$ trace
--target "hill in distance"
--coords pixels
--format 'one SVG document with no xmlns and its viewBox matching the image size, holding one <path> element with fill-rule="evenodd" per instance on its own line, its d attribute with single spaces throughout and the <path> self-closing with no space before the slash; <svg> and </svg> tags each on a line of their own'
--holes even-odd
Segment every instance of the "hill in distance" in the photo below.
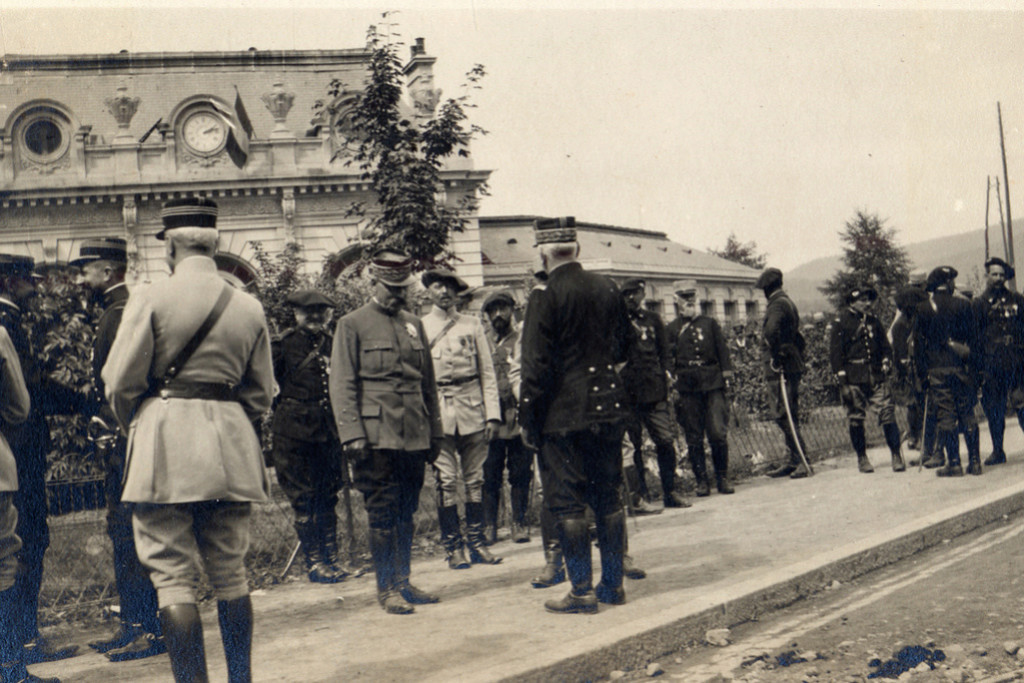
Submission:
<svg viewBox="0 0 1024 683">
<path fill-rule="evenodd" d="M 905 245 L 912 264 L 911 271 L 922 270 L 927 272 L 940 265 L 951 265 L 958 270 L 957 286 L 961 289 L 973 289 L 977 294 L 983 286 L 984 265 L 984 230 L 977 230 Z M 784 288 L 800 309 L 802 315 L 819 311 L 830 312 L 832 308 L 824 296 L 817 289 L 842 266 L 842 255 L 813 259 L 784 274 Z M 1024 263 L 1024 220 L 1013 220 L 1015 263 L 1020 265 Z M 999 225 L 989 229 L 991 255 L 1000 257 L 1004 254 Z M 1024 278 L 1017 278 L 1019 288 Z"/>
</svg>

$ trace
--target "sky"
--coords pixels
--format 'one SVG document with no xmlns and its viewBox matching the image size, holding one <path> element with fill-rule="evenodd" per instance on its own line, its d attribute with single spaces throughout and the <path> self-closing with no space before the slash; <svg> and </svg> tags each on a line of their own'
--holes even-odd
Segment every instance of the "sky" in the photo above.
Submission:
<svg viewBox="0 0 1024 683">
<path fill-rule="evenodd" d="M 381 22 L 381 11 L 398 8 L 390 17 L 406 43 L 423 36 L 444 97 L 459 95 L 466 71 L 479 62 L 489 72 L 473 99 L 472 121 L 490 132 L 474 144 L 475 167 L 494 170 L 481 215 L 575 215 L 579 220 L 654 230 L 698 250 L 723 246 L 730 232 L 768 254 L 770 264 L 788 270 L 808 260 L 841 252 L 839 233 L 858 210 L 880 215 L 903 244 L 979 229 L 984 226 L 988 178 L 1002 177 L 997 102 L 1001 105 L 1013 215 L 1024 218 L 1024 14 L 999 1 L 901 3 L 819 1 L 814 3 L 703 3 L 663 0 L 551 2 L 528 0 L 461 0 L 389 6 L 357 0 L 346 2 L 259 0 L 214 3 L 102 0 L 62 5 L 0 0 L 0 52 L 29 54 L 270 49 L 333 49 L 362 47 L 368 25 Z M 995 195 L 991 195 L 990 222 L 998 223 Z"/>
</svg>

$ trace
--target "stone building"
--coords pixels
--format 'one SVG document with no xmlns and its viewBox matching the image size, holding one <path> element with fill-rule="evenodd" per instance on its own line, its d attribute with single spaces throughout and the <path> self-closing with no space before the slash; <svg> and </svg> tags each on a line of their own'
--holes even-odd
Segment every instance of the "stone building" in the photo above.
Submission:
<svg viewBox="0 0 1024 683">
<path fill-rule="evenodd" d="M 713 316 L 723 323 L 738 323 L 758 319 L 763 313 L 765 303 L 763 292 L 753 287 L 761 271 L 670 241 L 664 233 L 581 221 L 577 219 L 577 237 L 581 247 L 580 260 L 587 269 L 605 274 L 620 282 L 631 277 L 644 277 L 647 283 L 647 305 L 668 319 L 675 317 L 672 282 L 681 279 L 695 279 L 698 284 L 698 298 L 702 312 Z M 537 216 L 479 217 L 484 283 L 487 289 L 507 287 L 517 291 L 521 301 L 531 280 L 531 272 L 536 260 L 532 225 Z"/>
<path fill-rule="evenodd" d="M 354 92 L 362 87 L 369 53 L 363 49 L 311 51 L 263 51 L 252 49 L 242 52 L 49 55 L 7 55 L 0 66 L 0 251 L 31 255 L 40 263 L 61 263 L 75 257 L 80 240 L 101 236 L 123 236 L 129 241 L 130 282 L 164 276 L 163 247 L 153 236 L 160 228 L 160 206 L 169 198 L 203 194 L 219 203 L 222 267 L 243 284 L 253 273 L 254 242 L 272 254 L 290 240 L 299 242 L 310 268 L 317 271 L 325 256 L 343 251 L 356 242 L 367 219 L 345 215 L 354 202 L 373 204 L 374 199 L 356 166 L 347 166 L 339 156 Z M 406 65 L 408 117 L 431 118 L 441 95 L 432 82 L 435 58 L 428 56 L 419 38 Z M 454 201 L 486 180 L 489 172 L 475 170 L 470 159 L 456 157 L 444 171 L 445 199 Z M 474 216 L 466 230 L 454 237 L 461 274 L 474 285 L 482 283 L 479 235 Z M 315 113 L 314 102 L 326 97 L 328 83 L 335 78 L 345 85 L 343 92 Z M 250 140 L 238 111 L 240 102 L 254 132 Z"/>
</svg>

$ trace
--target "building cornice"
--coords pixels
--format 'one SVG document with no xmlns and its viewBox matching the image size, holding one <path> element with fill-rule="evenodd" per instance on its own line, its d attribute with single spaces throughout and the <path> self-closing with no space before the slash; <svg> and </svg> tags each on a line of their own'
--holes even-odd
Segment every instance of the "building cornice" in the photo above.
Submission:
<svg viewBox="0 0 1024 683">
<path fill-rule="evenodd" d="M 41 55 L 7 54 L 0 61 L 0 72 L 92 71 L 119 72 L 165 71 L 171 69 L 187 69 L 221 71 L 241 68 L 255 70 L 282 68 L 323 67 L 366 63 L 370 53 L 366 49 L 286 51 L 272 50 L 257 50 L 253 48 L 246 51 L 216 52 L 122 52 L 109 54 Z"/>
</svg>

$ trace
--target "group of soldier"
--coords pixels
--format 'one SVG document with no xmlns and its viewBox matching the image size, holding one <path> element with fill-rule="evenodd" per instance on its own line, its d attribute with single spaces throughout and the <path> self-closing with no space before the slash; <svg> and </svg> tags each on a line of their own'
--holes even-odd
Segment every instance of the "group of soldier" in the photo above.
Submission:
<svg viewBox="0 0 1024 683">
<path fill-rule="evenodd" d="M 540 528 L 546 566 L 531 584 L 542 589 L 569 580 L 569 593 L 544 605 L 552 613 L 595 613 L 599 604 L 624 604 L 623 578 L 645 577 L 628 555 L 625 515 L 661 512 L 651 506 L 643 455 L 644 429 L 654 445 L 664 508 L 690 507 L 677 488 L 676 429 L 682 428 L 699 498 L 712 491 L 704 443 L 708 441 L 716 490 L 731 495 L 727 435 L 733 367 L 720 323 L 699 311 L 695 280 L 673 283 L 677 316 L 668 325 L 642 305 L 647 284 L 640 278 L 618 284 L 581 266 L 573 218 L 537 220 L 534 228 L 540 264 L 520 324 L 512 292 L 493 292 L 482 304 L 483 319 L 458 311 L 470 286 L 453 271 L 434 268 L 416 277 L 412 258 L 397 249 L 378 250 L 367 261 L 373 296 L 332 325 L 333 300 L 311 289 L 288 295 L 296 325 L 272 339 L 261 304 L 217 275 L 217 205 L 206 198 L 167 201 L 161 213 L 170 277 L 127 294 L 125 241 L 112 238 L 85 241 L 76 260 L 81 283 L 102 307 L 92 357 L 93 383 L 84 393 L 54 384 L 40 373 L 18 317 L 33 288 L 32 259 L 0 255 L 0 682 L 34 680 L 25 665 L 73 655 L 40 636 L 36 616 L 46 546 L 45 457 L 50 448 L 45 413 L 90 414 L 90 436 L 106 466 L 107 516 L 122 621 L 116 634 L 89 645 L 117 662 L 168 652 L 176 681 L 206 681 L 206 660 L 196 595 L 200 569 L 205 569 L 215 596 L 230 681 L 250 681 L 253 615 L 244 566 L 252 504 L 268 500 L 270 488 L 259 424 L 272 407 L 270 462 L 290 503 L 309 581 L 336 584 L 352 573 L 339 559 L 335 506 L 347 482 L 363 495 L 368 521 L 368 540 L 379 604 L 389 614 L 408 614 L 441 598 L 410 583 L 413 520 L 429 464 L 436 488 L 438 525 L 449 569 L 501 563 L 494 553 L 504 472 L 508 469 L 511 540 L 530 541 L 527 514 L 535 473 L 543 492 Z M 896 293 L 899 314 L 887 333 L 870 308 L 878 293 L 871 287 L 854 288 L 830 328 L 830 360 L 848 416 L 850 438 L 861 472 L 870 472 L 864 425 L 868 407 L 877 411 L 895 471 L 905 470 L 893 401 L 908 405 L 912 444 L 941 476 L 962 476 L 958 433 L 965 433 L 971 475 L 982 473 L 974 408 L 979 381 L 995 448 L 986 465 L 1006 462 L 1001 441 L 1007 401 L 1024 418 L 1021 349 L 1024 344 L 1024 299 L 1004 286 L 1013 269 L 997 258 L 985 264 L 989 287 L 972 303 L 955 292 L 955 270 L 944 266 Z M 782 272 L 768 267 L 755 284 L 768 299 L 761 340 L 770 413 L 782 430 L 790 457 L 769 476 L 799 478 L 813 474 L 800 431 L 799 389 L 806 353 L 797 308 L 782 289 Z M 412 314 L 411 286 L 420 282 L 431 305 L 422 318 Z M 590 546 L 595 534 L 600 554 L 600 580 L 594 584 Z M 623 458 L 627 435 L 633 454 Z"/>
</svg>

